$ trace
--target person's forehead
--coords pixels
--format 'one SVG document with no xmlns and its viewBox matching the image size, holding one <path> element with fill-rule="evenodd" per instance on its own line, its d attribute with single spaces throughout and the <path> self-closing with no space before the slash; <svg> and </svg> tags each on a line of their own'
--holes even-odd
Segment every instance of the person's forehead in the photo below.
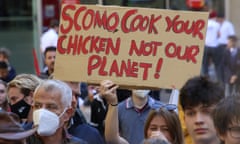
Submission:
<svg viewBox="0 0 240 144">
<path fill-rule="evenodd" d="M 7 73 L 8 71 L 8 69 L 6 68 L 0 68 L 0 72 L 3 72 Z"/>
<path fill-rule="evenodd" d="M 162 126 L 166 125 L 166 121 L 163 117 L 159 115 L 155 115 L 152 120 L 150 124 L 151 125 L 155 125 Z"/>
<path fill-rule="evenodd" d="M 56 89 L 47 90 L 43 88 L 39 88 L 34 95 L 34 102 L 45 103 L 55 103 L 59 105 L 62 105 L 61 97 L 61 93 Z"/>
<path fill-rule="evenodd" d="M 4 53 L 0 52 L 0 56 L 1 58 L 5 58 L 6 56 Z"/>
<path fill-rule="evenodd" d="M 216 105 L 215 104 L 209 105 L 200 104 L 196 106 L 186 106 L 185 110 L 195 110 L 208 109 L 213 109 Z"/>
<path fill-rule="evenodd" d="M 46 56 L 51 56 L 56 55 L 56 51 L 48 51 L 46 54 Z"/>
<path fill-rule="evenodd" d="M 8 95 L 11 96 L 13 95 L 18 96 L 24 96 L 21 91 L 20 88 L 13 86 L 14 87 L 9 87 L 8 90 Z"/>
<path fill-rule="evenodd" d="M 6 89 L 5 85 L 1 83 L 0 84 L 0 88 L 2 89 Z"/>
</svg>

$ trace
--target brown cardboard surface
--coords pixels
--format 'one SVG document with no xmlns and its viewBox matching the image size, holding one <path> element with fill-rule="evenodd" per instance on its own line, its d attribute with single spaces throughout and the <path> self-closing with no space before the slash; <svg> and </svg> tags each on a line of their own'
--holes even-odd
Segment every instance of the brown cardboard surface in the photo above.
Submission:
<svg viewBox="0 0 240 144">
<path fill-rule="evenodd" d="M 63 5 L 61 15 L 57 53 L 55 65 L 54 78 L 62 80 L 75 81 L 80 81 L 92 83 L 98 83 L 102 80 L 109 79 L 123 87 L 132 87 L 143 88 L 147 87 L 154 88 L 179 88 L 184 84 L 186 80 L 193 76 L 200 74 L 200 70 L 204 48 L 204 43 L 208 16 L 208 12 L 200 12 L 180 11 L 156 9 L 142 8 L 136 8 L 112 6 L 80 5 Z"/>
</svg>

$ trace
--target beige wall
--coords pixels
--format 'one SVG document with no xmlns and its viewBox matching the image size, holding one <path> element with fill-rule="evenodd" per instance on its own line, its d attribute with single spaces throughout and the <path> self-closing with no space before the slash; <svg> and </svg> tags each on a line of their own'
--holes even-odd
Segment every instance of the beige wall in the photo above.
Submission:
<svg viewBox="0 0 240 144">
<path fill-rule="evenodd" d="M 226 12 L 226 18 L 232 22 L 235 28 L 236 34 L 238 37 L 239 39 L 240 37 L 240 18 L 239 13 L 240 11 L 239 7 L 240 9 L 240 0 L 225 0 Z M 240 45 L 240 40 L 239 43 Z"/>
</svg>

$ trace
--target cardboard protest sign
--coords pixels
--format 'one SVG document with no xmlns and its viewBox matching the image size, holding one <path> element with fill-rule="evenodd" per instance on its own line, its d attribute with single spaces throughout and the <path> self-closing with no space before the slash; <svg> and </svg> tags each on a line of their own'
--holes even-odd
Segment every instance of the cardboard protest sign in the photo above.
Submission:
<svg viewBox="0 0 240 144">
<path fill-rule="evenodd" d="M 102 80 L 109 79 L 115 82 L 121 86 L 140 87 L 165 88 L 180 88 L 188 78 L 200 74 L 200 70 L 204 48 L 204 44 L 208 13 L 206 12 L 199 12 L 179 11 L 155 9 L 106 6 L 84 5 L 62 5 L 59 34 L 55 66 L 54 77 L 58 79 L 72 81 L 80 81 L 94 83 L 98 83 Z"/>
</svg>

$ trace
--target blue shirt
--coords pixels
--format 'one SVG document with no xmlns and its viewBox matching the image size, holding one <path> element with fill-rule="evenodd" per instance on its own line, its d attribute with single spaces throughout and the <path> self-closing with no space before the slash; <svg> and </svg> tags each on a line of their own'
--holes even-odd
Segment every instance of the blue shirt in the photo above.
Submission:
<svg viewBox="0 0 240 144">
<path fill-rule="evenodd" d="M 70 122 L 70 127 L 68 128 L 68 132 L 72 135 L 85 141 L 89 144 L 103 144 L 105 143 L 103 137 L 102 137 L 97 129 L 91 126 L 87 123 L 86 122 L 81 120 L 81 114 L 79 109 L 77 109 L 74 116 L 72 118 Z"/>
<path fill-rule="evenodd" d="M 71 127 L 69 128 L 68 131 L 70 134 L 85 141 L 89 144 L 105 144 L 105 143 L 102 137 L 98 131 L 98 130 L 92 127 L 86 123 L 85 123 L 78 125 L 79 126 Z"/>
<path fill-rule="evenodd" d="M 149 96 L 148 98 L 148 102 L 147 103 L 141 111 L 138 111 L 134 106 L 132 99 L 132 97 L 127 98 L 126 100 L 120 103 L 118 108 L 119 118 L 119 123 L 120 135 L 125 139 L 131 144 L 139 144 L 143 141 L 144 137 L 144 127 L 145 121 L 152 106 L 155 102 L 155 100 Z"/>
</svg>

